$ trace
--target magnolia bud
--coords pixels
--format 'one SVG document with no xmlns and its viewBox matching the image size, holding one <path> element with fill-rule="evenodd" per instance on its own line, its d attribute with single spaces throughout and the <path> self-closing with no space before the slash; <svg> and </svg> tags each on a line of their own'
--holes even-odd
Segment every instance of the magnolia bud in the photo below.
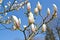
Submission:
<svg viewBox="0 0 60 40">
<path fill-rule="evenodd" d="M 27 9 L 30 13 L 31 6 L 29 1 L 27 4 Z"/>
<path fill-rule="evenodd" d="M 0 0 L 0 2 L 1 4 L 3 0 Z"/>
<path fill-rule="evenodd" d="M 34 17 L 31 11 L 29 14 L 28 20 L 30 25 L 31 24 L 34 23 Z"/>
<path fill-rule="evenodd" d="M 36 28 L 34 24 L 31 24 L 31 28 L 33 32 L 35 32 L 35 28 Z"/>
<path fill-rule="evenodd" d="M 54 4 L 53 3 L 54 11 L 57 11 L 57 6 Z"/>
<path fill-rule="evenodd" d="M 28 26 L 24 25 L 22 26 L 25 28 Z"/>
<path fill-rule="evenodd" d="M 38 2 L 37 7 L 39 11 L 40 9 L 41 11 L 42 7 L 39 1 Z"/>
<path fill-rule="evenodd" d="M 19 20 L 16 16 L 12 15 L 12 21 L 14 22 L 14 26 L 18 29 L 20 29 L 20 18 Z"/>
<path fill-rule="evenodd" d="M 39 12 L 38 8 L 34 8 L 36 9 L 34 11 L 37 16 L 38 14 L 38 10 Z"/>
<path fill-rule="evenodd" d="M 42 27 L 42 31 L 45 32 L 46 30 L 46 24 L 43 24 Z"/>
<path fill-rule="evenodd" d="M 50 10 L 51 9 L 47 8 L 47 14 L 50 15 Z"/>
</svg>

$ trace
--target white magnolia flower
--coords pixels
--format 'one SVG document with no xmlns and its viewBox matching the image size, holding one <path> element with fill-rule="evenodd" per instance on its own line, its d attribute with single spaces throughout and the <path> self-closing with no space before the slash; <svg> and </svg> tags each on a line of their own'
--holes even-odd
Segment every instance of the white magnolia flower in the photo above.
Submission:
<svg viewBox="0 0 60 40">
<path fill-rule="evenodd" d="M 16 17 L 17 16 L 12 15 L 12 19 L 14 23 L 14 27 L 16 27 L 16 29 L 20 29 L 21 20 Z"/>
<path fill-rule="evenodd" d="M 47 14 L 50 15 L 50 10 L 51 9 L 47 8 Z"/>
<path fill-rule="evenodd" d="M 30 11 L 31 7 L 30 2 L 28 2 L 27 5 L 27 10 Z"/>
<path fill-rule="evenodd" d="M 0 0 L 0 2 L 1 4 L 3 0 Z"/>
<path fill-rule="evenodd" d="M 34 23 L 34 17 L 31 11 L 28 15 L 29 15 L 28 19 L 29 23 L 30 24 Z"/>
<path fill-rule="evenodd" d="M 38 14 L 38 10 L 39 12 L 38 8 L 35 8 L 34 12 L 36 13 L 34 14 Z"/>
<path fill-rule="evenodd" d="M 31 24 L 31 28 L 33 32 L 35 32 L 36 26 L 33 24 Z"/>
<path fill-rule="evenodd" d="M 54 4 L 53 3 L 54 11 L 57 11 L 57 6 Z"/>
<path fill-rule="evenodd" d="M 41 11 L 42 7 L 39 1 L 38 2 L 37 7 L 39 11 L 40 9 Z"/>
<path fill-rule="evenodd" d="M 45 32 L 46 30 L 46 24 L 43 24 L 42 27 L 42 31 Z"/>
</svg>

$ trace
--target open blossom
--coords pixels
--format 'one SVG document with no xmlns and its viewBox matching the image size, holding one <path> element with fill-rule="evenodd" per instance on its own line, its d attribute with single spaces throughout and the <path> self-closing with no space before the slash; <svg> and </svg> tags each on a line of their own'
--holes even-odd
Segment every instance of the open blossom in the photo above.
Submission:
<svg viewBox="0 0 60 40">
<path fill-rule="evenodd" d="M 57 6 L 54 4 L 53 3 L 54 11 L 57 11 Z"/>
<path fill-rule="evenodd" d="M 29 15 L 28 19 L 29 23 L 30 24 L 34 23 L 34 17 L 31 11 L 28 15 Z"/>
<path fill-rule="evenodd" d="M 50 15 L 50 10 L 51 9 L 47 8 L 47 14 Z"/>
<path fill-rule="evenodd" d="M 42 27 L 42 31 L 45 32 L 46 30 L 46 24 L 43 24 Z"/>
<path fill-rule="evenodd" d="M 27 10 L 30 11 L 31 7 L 30 2 L 28 2 L 27 5 Z"/>
<path fill-rule="evenodd" d="M 36 26 L 33 24 L 31 24 L 31 28 L 33 32 L 35 32 Z"/>
<path fill-rule="evenodd" d="M 17 17 L 13 15 L 12 18 L 12 19 L 14 23 L 14 24 L 13 28 L 16 29 L 14 28 L 19 29 L 20 29 L 21 20 L 17 18 Z"/>
<path fill-rule="evenodd" d="M 42 7 L 39 1 L 38 2 L 37 7 L 39 11 L 40 9 L 41 11 Z"/>
<path fill-rule="evenodd" d="M 37 9 L 39 8 L 35 8 L 34 11 L 37 16 L 39 10 Z"/>
<path fill-rule="evenodd" d="M 1 4 L 3 0 L 0 0 L 0 2 Z"/>
</svg>

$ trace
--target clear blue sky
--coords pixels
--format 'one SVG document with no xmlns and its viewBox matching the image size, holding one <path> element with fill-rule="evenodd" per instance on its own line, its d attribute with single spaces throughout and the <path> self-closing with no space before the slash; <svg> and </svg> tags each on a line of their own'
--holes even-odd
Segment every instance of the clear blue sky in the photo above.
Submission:
<svg viewBox="0 0 60 40">
<path fill-rule="evenodd" d="M 46 12 L 47 8 L 50 8 L 52 14 L 53 12 L 53 4 L 56 4 L 58 9 L 58 13 L 59 15 L 57 16 L 60 16 L 59 11 L 60 13 L 60 0 L 29 0 L 29 1 L 31 4 L 31 9 L 32 7 L 31 11 L 34 12 L 34 8 L 35 8 L 38 1 L 41 3 L 42 7 L 42 11 L 41 12 L 42 16 L 46 16 L 44 15 L 48 12 Z M 24 40 L 24 36 L 23 33 L 17 30 L 16 31 L 4 30 L 0 30 L 0 40 L 13 40 L 17 39 Z M 24 9 L 20 9 L 19 11 L 9 12 L 7 16 L 6 15 L 6 19 L 8 16 L 14 15 L 18 17 L 19 19 L 20 17 L 22 21 L 21 28 L 23 28 L 23 25 L 28 25 L 28 23 L 26 22 L 28 22 L 27 18 L 24 14 L 24 12 L 28 11 L 26 10 L 26 6 L 25 5 Z M 6 3 L 10 0 L 3 0 L 2 6 L 3 5 L 8 5 Z M 40 36 L 41 38 L 45 36 L 42 36 L 46 34 L 41 34 L 36 37 Z M 36 23 L 39 23 L 37 22 L 41 21 L 41 18 L 39 21 L 38 19 Z M 10 27 L 11 25 L 6 26 L 8 25 L 5 26 Z M 0 25 L 1 28 L 3 26 L 1 25 Z M 1 7 L 0 10 L 2 10 Z M 38 17 L 40 18 L 39 15 Z M 12 3 L 12 0 L 11 1 Z"/>
</svg>

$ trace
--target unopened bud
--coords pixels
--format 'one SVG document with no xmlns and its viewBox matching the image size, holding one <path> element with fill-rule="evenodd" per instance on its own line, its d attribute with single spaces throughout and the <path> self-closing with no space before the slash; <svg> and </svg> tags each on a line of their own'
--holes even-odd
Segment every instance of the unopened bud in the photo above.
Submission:
<svg viewBox="0 0 60 40">
<path fill-rule="evenodd" d="M 35 8 L 34 13 L 35 11 L 36 16 L 37 15 L 39 10 L 37 9 L 39 8 Z"/>
<path fill-rule="evenodd" d="M 39 11 L 40 9 L 41 11 L 42 7 L 39 1 L 38 2 L 37 7 Z"/>
</svg>

